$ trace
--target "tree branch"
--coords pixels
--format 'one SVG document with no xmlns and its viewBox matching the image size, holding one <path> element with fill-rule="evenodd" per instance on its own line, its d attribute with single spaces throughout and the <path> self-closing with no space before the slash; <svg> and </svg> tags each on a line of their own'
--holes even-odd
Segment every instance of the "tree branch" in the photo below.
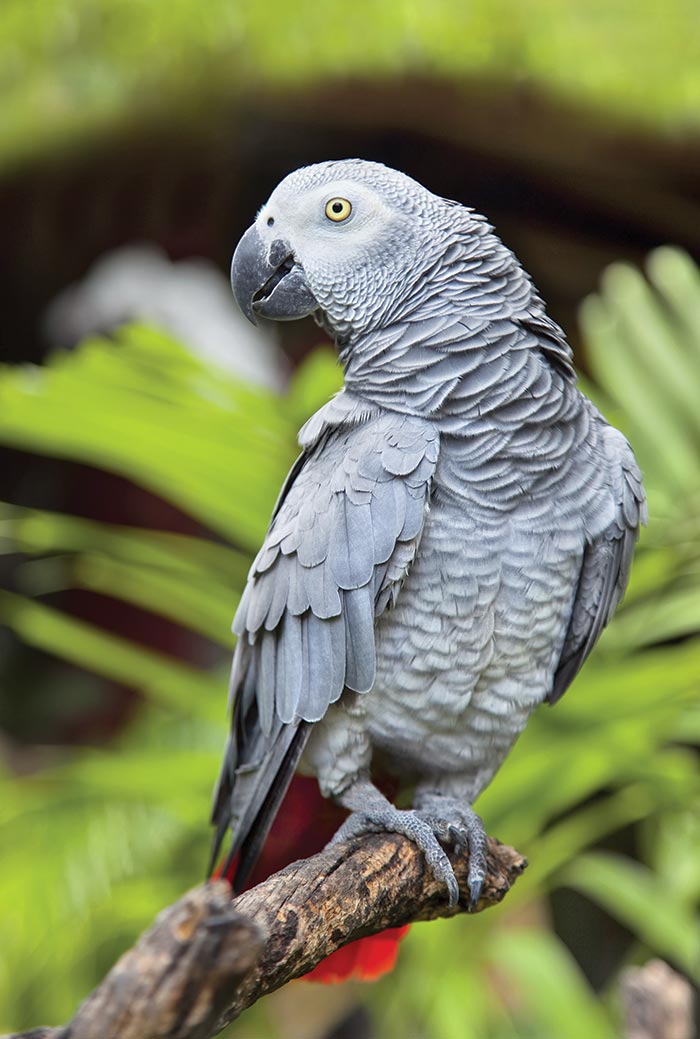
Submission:
<svg viewBox="0 0 700 1039">
<path fill-rule="evenodd" d="M 17 1033 L 12 1039 L 208 1039 L 264 995 L 309 971 L 327 955 L 354 939 L 411 922 L 451 916 L 466 909 L 468 855 L 458 855 L 452 859 L 462 895 L 458 907 L 448 908 L 445 890 L 428 872 L 421 852 L 407 839 L 393 834 L 380 834 L 330 847 L 314 857 L 295 863 L 231 901 L 229 884 L 217 880 L 194 889 L 160 913 L 151 929 L 124 955 L 84 1003 L 68 1026 Z M 511 848 L 489 838 L 488 873 L 477 912 L 500 902 L 526 865 L 526 860 Z"/>
</svg>

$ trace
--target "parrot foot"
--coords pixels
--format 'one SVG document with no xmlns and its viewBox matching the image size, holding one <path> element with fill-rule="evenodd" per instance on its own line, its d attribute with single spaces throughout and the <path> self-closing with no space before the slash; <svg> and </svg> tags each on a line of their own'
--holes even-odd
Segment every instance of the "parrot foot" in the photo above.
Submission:
<svg viewBox="0 0 700 1039">
<path fill-rule="evenodd" d="M 422 794 L 417 800 L 417 810 L 420 817 L 426 821 L 437 838 L 444 843 L 452 845 L 458 854 L 461 850 L 469 850 L 468 883 L 470 896 L 468 909 L 473 912 L 480 898 L 487 870 L 487 853 L 488 847 L 487 836 L 481 819 L 470 805 L 458 799 L 438 794 Z"/>
<path fill-rule="evenodd" d="M 447 886 L 449 906 L 455 906 L 459 899 L 459 889 L 453 869 L 448 857 L 438 840 L 430 822 L 419 813 L 413 810 L 399 810 L 388 802 L 375 810 L 355 812 L 349 816 L 330 841 L 331 845 L 341 841 L 369 833 L 390 832 L 402 834 L 416 844 L 423 853 L 428 867 L 435 878 Z"/>
</svg>

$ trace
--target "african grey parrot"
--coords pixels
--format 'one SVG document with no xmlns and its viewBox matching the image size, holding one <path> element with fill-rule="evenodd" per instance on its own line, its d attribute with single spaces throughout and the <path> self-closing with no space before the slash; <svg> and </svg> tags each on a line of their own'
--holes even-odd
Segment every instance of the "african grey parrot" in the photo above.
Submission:
<svg viewBox="0 0 700 1039">
<path fill-rule="evenodd" d="M 494 775 L 537 704 L 558 701 L 590 652 L 625 590 L 634 546 L 646 509 L 639 470 L 628 442 L 577 389 L 571 349 L 519 263 L 480 214 L 437 196 L 406 175 L 376 163 L 354 159 L 321 163 L 295 171 L 280 183 L 236 248 L 232 263 L 233 292 L 245 316 L 292 320 L 312 314 L 334 339 L 344 371 L 344 388 L 305 424 L 298 435 L 302 451 L 282 488 L 267 535 L 253 564 L 233 625 L 238 638 L 232 667 L 232 725 L 213 807 L 216 855 L 229 825 L 234 835 L 226 866 L 239 853 L 236 882 L 239 888 L 256 859 L 295 769 L 316 775 L 322 793 L 352 812 L 334 839 L 381 829 L 404 834 L 419 846 L 431 871 L 445 883 L 451 904 L 459 898 L 457 882 L 442 843 L 469 847 L 470 906 L 478 901 L 485 873 L 486 833 L 471 805 Z M 398 810 L 372 782 L 377 769 L 394 775 L 414 791 L 412 810 Z"/>
</svg>

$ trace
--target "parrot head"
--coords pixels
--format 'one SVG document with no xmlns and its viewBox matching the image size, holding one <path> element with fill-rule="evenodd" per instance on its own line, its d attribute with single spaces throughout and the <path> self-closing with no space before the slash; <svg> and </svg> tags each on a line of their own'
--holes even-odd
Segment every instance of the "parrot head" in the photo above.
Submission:
<svg viewBox="0 0 700 1039">
<path fill-rule="evenodd" d="M 471 211 L 434 195 L 407 175 L 374 162 L 352 159 L 320 163 L 291 172 L 277 187 L 239 243 L 232 260 L 231 278 L 234 294 L 243 313 L 255 324 L 257 316 L 279 320 L 293 320 L 313 314 L 336 334 L 360 333 L 369 327 L 380 327 L 436 260 L 436 228 L 454 229 L 456 209 L 469 218 Z"/>
</svg>

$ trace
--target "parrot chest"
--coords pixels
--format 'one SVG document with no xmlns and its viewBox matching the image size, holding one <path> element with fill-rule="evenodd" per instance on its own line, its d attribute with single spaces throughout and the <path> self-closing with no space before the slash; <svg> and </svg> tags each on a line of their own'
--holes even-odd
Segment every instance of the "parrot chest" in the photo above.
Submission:
<svg viewBox="0 0 700 1039">
<path fill-rule="evenodd" d="M 562 536 L 564 526 L 555 506 L 550 506 L 548 523 L 533 526 L 528 516 L 519 517 L 517 510 L 506 515 L 453 496 L 445 498 L 435 497 L 415 561 L 403 585 L 396 607 L 380 616 L 377 628 L 377 680 L 366 701 L 370 737 L 376 748 L 418 775 L 439 759 L 442 771 L 482 771 L 487 763 L 499 764 L 535 707 L 549 691 L 562 646 L 579 570 L 582 536 L 574 530 Z"/>
</svg>

